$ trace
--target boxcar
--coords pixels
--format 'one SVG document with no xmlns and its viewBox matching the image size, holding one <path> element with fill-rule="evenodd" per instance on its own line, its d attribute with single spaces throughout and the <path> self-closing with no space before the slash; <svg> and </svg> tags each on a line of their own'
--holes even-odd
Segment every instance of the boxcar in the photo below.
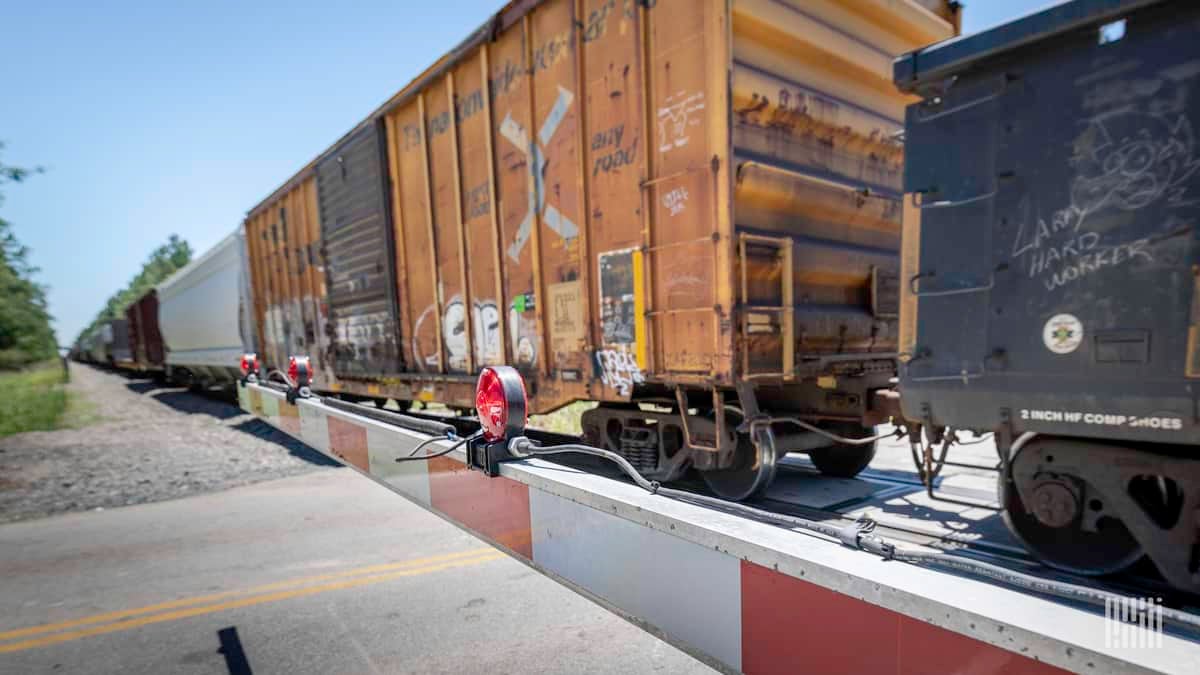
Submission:
<svg viewBox="0 0 1200 675">
<path fill-rule="evenodd" d="M 1200 217 L 1200 155 L 1195 132 L 1200 125 L 1200 11 L 1194 3 L 1138 0 L 1081 0 L 1047 9 L 988 32 L 914 53 L 896 63 L 896 83 L 923 98 L 907 110 L 906 199 L 901 392 L 905 416 L 933 427 L 995 430 L 1002 461 L 1001 495 L 1011 530 L 1047 563 L 1075 572 L 1102 574 L 1129 567 L 1147 555 L 1174 587 L 1200 592 L 1200 540 L 1196 504 L 1200 497 L 1200 420 L 1196 381 L 1200 374 L 1200 249 L 1195 218 Z"/>
<path fill-rule="evenodd" d="M 241 355 L 255 344 L 254 324 L 250 319 L 247 262 L 244 236 L 240 227 L 205 254 L 174 274 L 156 288 L 159 307 L 158 320 L 165 346 L 165 368 L 167 376 L 177 382 L 202 386 L 232 384 L 240 374 L 238 366 Z"/>
<path fill-rule="evenodd" d="M 130 344 L 129 323 L 124 317 L 110 320 L 109 325 L 112 337 L 109 349 L 109 364 L 116 367 L 129 369 L 133 364 L 133 358 Z"/>
<path fill-rule="evenodd" d="M 158 319 L 158 298 L 156 289 L 151 289 L 128 307 L 125 315 L 129 326 L 129 342 L 135 369 L 144 372 L 155 372 L 163 370 L 165 354 Z"/>
<path fill-rule="evenodd" d="M 898 92 L 889 80 L 894 56 L 957 33 L 958 4 L 940 0 L 549 0 L 512 2 L 250 213 L 247 222 L 261 350 L 277 368 L 288 351 L 318 356 L 318 388 L 357 397 L 432 400 L 470 409 L 479 367 L 506 362 L 524 371 L 534 412 L 546 412 L 578 399 L 602 402 L 583 417 L 588 440 L 620 452 L 653 478 L 670 479 L 695 466 L 722 496 L 744 499 L 769 485 L 779 453 L 806 450 L 823 472 L 851 476 L 869 462 L 874 448 L 830 447 L 821 435 L 784 432 L 778 418 L 795 415 L 834 431 L 854 433 L 889 416 L 882 392 L 895 375 L 903 110 L 915 97 Z"/>
</svg>

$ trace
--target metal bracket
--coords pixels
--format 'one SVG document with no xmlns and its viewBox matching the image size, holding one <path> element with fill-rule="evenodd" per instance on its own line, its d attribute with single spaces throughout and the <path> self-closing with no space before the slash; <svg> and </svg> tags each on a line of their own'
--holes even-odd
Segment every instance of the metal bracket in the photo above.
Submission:
<svg viewBox="0 0 1200 675">
<path fill-rule="evenodd" d="M 507 439 L 493 442 L 486 441 L 480 436 L 469 440 L 466 446 L 466 464 L 468 468 L 478 470 L 490 477 L 495 477 L 499 475 L 499 466 L 502 462 L 520 459 L 510 452 Z"/>
</svg>

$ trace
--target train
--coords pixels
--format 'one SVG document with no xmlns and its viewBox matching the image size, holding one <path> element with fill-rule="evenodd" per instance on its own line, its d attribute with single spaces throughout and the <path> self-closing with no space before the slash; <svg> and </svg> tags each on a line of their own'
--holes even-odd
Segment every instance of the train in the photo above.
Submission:
<svg viewBox="0 0 1200 675">
<path fill-rule="evenodd" d="M 853 478 L 872 461 L 882 423 L 910 442 L 918 474 L 934 498 L 937 474 L 962 431 L 995 437 L 999 504 L 1009 528 L 1030 551 L 1050 566 L 1081 574 L 1113 574 L 1148 558 L 1172 587 L 1200 592 L 1200 474 L 1193 449 L 1200 440 L 1200 329 L 1195 142 L 1197 10 L 1173 0 L 1070 0 L 976 35 L 960 37 L 962 5 L 946 0 L 515 0 L 254 207 L 233 235 L 157 289 L 164 372 L 177 379 L 230 383 L 241 352 L 255 352 L 266 373 L 284 371 L 291 355 L 309 355 L 314 392 L 355 402 L 439 402 L 463 412 L 473 408 L 477 372 L 486 365 L 512 365 L 526 380 L 530 413 L 547 413 L 579 400 L 597 403 L 581 416 L 584 441 L 620 454 L 649 479 L 673 482 L 694 471 L 714 494 L 736 502 L 763 497 L 786 453 L 805 453 L 822 475 Z"/>
</svg>

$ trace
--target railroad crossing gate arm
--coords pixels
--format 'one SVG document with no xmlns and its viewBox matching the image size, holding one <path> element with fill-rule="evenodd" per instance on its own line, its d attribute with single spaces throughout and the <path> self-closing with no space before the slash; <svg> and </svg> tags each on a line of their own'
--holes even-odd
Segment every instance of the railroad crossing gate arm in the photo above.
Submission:
<svg viewBox="0 0 1200 675">
<path fill-rule="evenodd" d="M 535 458 L 500 463 L 497 478 L 466 468 L 462 447 L 427 461 L 396 462 L 430 437 L 302 397 L 290 404 L 284 394 L 256 383 L 239 384 L 239 401 L 245 410 L 389 489 L 483 539 L 526 564 L 721 669 L 751 673 L 840 672 L 883 673 L 974 672 L 1049 674 L 1064 670 L 1089 673 L 1200 672 L 1200 644 L 1171 634 L 1162 635 L 1160 648 L 1134 649 L 1107 646 L 1106 631 L 1113 628 L 1102 613 L 1036 597 L 985 581 L 878 558 L 827 539 L 649 493 L 631 483 L 593 475 Z M 425 451 L 433 455 L 450 447 L 451 441 L 433 441 Z"/>
</svg>

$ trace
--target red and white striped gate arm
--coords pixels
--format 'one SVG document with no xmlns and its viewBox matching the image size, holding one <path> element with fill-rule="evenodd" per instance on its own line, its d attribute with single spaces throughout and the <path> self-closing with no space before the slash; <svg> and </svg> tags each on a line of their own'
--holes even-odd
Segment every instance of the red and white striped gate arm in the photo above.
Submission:
<svg viewBox="0 0 1200 675">
<path fill-rule="evenodd" d="M 282 393 L 251 383 L 238 389 L 243 409 L 484 539 L 688 651 L 726 668 L 751 673 L 1018 673 L 1037 675 L 1056 673 L 1200 672 L 1200 645 L 1166 634 L 1157 650 L 1106 648 L 1104 616 L 977 580 L 878 558 L 819 537 L 791 531 L 647 493 L 633 485 L 534 459 L 502 464 L 500 477 L 492 478 L 466 468 L 461 450 L 424 462 L 394 462 L 430 437 L 302 399 L 292 406 Z"/>
</svg>

